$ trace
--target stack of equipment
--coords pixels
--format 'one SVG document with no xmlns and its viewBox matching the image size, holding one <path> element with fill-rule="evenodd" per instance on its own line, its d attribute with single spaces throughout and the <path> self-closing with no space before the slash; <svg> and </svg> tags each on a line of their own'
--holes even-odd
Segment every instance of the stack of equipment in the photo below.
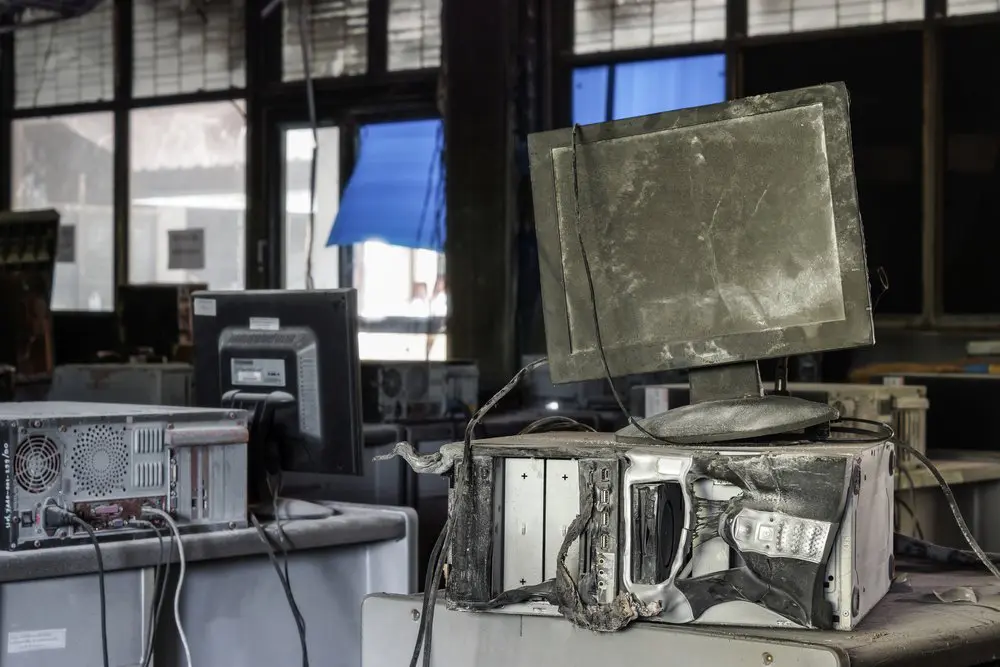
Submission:
<svg viewBox="0 0 1000 667">
<path fill-rule="evenodd" d="M 549 433 L 460 443 L 425 458 L 399 447 L 417 471 L 455 472 L 450 504 L 450 548 L 440 549 L 439 568 L 450 553 L 447 600 L 460 609 L 563 615 L 577 626 L 599 631 L 617 631 L 637 619 L 666 623 L 713 623 L 850 630 L 885 595 L 891 582 L 895 449 L 889 428 L 876 423 L 862 432 L 841 425 L 835 407 L 789 395 L 783 384 L 772 394 L 764 393 L 757 360 L 872 345 L 874 336 L 863 236 L 854 181 L 847 92 L 842 85 L 828 85 L 531 136 L 529 145 L 549 366 L 553 382 L 591 381 L 632 374 L 688 370 L 691 404 L 647 416 L 612 434 Z"/>
</svg>

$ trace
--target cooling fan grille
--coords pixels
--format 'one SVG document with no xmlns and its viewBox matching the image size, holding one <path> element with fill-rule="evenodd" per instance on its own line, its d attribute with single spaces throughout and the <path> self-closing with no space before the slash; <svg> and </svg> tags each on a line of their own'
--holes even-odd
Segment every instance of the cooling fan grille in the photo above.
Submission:
<svg viewBox="0 0 1000 667">
<path fill-rule="evenodd" d="M 14 473 L 16 482 L 21 489 L 32 494 L 40 494 L 50 489 L 61 476 L 62 459 L 59 445 L 47 436 L 38 434 L 31 434 L 18 445 L 14 459 Z"/>
<path fill-rule="evenodd" d="M 129 469 L 129 454 L 122 427 L 116 427 L 106 424 L 98 424 L 76 430 L 76 445 L 69 460 L 75 478 L 76 488 L 88 494 L 102 496 L 124 491 Z"/>
</svg>

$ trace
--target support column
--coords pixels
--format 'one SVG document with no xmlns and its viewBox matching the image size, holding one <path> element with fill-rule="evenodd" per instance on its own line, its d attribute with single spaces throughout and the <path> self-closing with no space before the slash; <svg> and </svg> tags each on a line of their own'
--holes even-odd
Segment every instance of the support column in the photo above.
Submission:
<svg viewBox="0 0 1000 667">
<path fill-rule="evenodd" d="M 517 270 L 514 245 L 517 223 L 514 110 L 515 58 L 517 4 L 500 0 L 455 1 L 443 2 L 443 64 L 446 80 L 444 105 L 447 224 L 446 253 L 450 308 L 448 323 L 449 354 L 452 358 L 476 360 L 479 365 L 481 394 L 491 393 L 503 386 L 516 370 L 515 289 Z"/>
</svg>

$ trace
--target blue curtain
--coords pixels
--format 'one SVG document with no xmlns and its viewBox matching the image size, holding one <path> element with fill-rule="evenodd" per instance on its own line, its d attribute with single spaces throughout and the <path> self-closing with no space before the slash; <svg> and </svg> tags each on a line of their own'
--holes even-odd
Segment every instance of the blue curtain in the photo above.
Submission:
<svg viewBox="0 0 1000 667">
<path fill-rule="evenodd" d="M 445 238 L 444 179 L 442 159 L 443 127 L 441 120 L 413 121 L 371 124 L 361 127 L 359 157 L 342 196 L 341 203 L 327 241 L 327 245 L 351 245 L 371 240 L 379 240 L 392 245 L 443 251 Z"/>
<path fill-rule="evenodd" d="M 672 110 L 721 102 L 725 100 L 725 56 L 721 54 L 703 55 L 578 68 L 574 72 L 573 119 L 575 123 L 587 124 L 638 116 Z"/>
</svg>

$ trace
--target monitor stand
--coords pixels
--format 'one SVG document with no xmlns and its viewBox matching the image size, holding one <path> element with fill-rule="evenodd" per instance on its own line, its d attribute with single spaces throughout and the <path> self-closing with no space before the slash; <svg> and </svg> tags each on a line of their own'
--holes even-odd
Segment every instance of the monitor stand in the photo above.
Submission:
<svg viewBox="0 0 1000 667">
<path fill-rule="evenodd" d="M 690 392 L 690 404 L 648 417 L 638 422 L 643 429 L 656 438 L 679 444 L 692 444 L 739 441 L 798 431 L 828 423 L 838 417 L 837 411 L 825 404 L 781 394 L 764 395 L 758 364 L 751 362 L 690 370 L 689 374 Z M 649 443 L 651 437 L 631 423 L 616 433 L 618 441 Z"/>
</svg>

